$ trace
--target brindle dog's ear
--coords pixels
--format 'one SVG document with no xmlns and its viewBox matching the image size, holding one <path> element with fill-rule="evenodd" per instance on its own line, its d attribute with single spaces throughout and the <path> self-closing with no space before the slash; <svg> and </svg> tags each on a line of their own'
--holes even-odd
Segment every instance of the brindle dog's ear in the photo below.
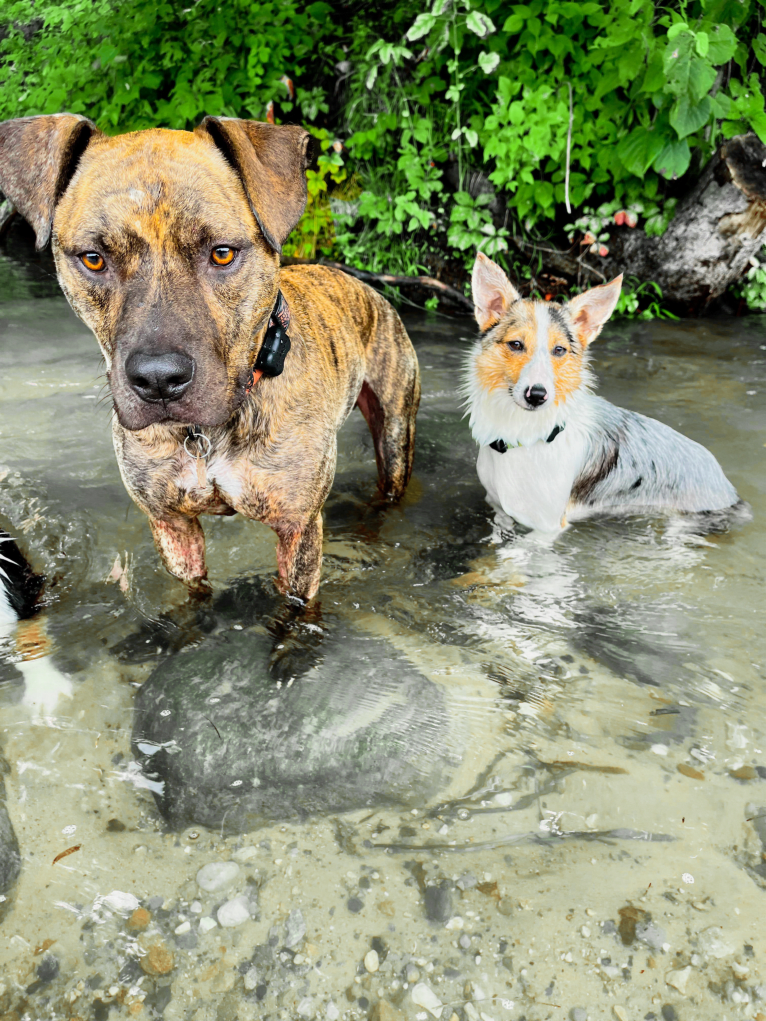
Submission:
<svg viewBox="0 0 766 1021">
<path fill-rule="evenodd" d="M 264 122 L 208 116 L 202 122 L 195 131 L 208 134 L 238 173 L 243 183 L 252 211 L 267 242 L 279 253 L 284 242 L 302 215 L 307 201 L 307 189 L 305 171 L 310 162 L 309 145 L 311 138 L 307 131 L 298 126 L 277 126 Z"/>
<path fill-rule="evenodd" d="M 50 239 L 55 207 L 62 196 L 91 137 L 98 132 L 95 124 L 86 118 L 71 114 L 58 114 L 27 117 L 0 122 L 0 190 L 34 229 L 36 236 L 36 249 L 41 250 Z"/>
</svg>

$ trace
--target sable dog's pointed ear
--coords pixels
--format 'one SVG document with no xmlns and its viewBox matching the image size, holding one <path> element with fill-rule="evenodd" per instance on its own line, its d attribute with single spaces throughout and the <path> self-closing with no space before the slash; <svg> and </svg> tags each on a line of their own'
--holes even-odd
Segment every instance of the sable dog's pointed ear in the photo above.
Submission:
<svg viewBox="0 0 766 1021">
<path fill-rule="evenodd" d="M 623 275 L 621 274 L 609 283 L 592 288 L 573 298 L 565 306 L 571 316 L 578 340 L 585 346 L 594 341 L 613 312 L 620 295 Z"/>
<path fill-rule="evenodd" d="M 303 213 L 308 198 L 305 171 L 310 162 L 310 148 L 311 137 L 307 131 L 296 125 L 276 126 L 268 123 L 230 118 L 206 117 L 195 131 L 209 135 L 238 173 L 243 183 L 252 211 L 267 242 L 278 252 Z"/>
<path fill-rule="evenodd" d="M 36 236 L 36 249 L 41 250 L 50 239 L 55 208 L 71 179 L 79 160 L 93 135 L 98 133 L 96 125 L 86 118 L 71 114 L 59 114 L 28 117 L 0 122 L 0 190 L 34 229 Z"/>
<path fill-rule="evenodd" d="M 520 295 L 513 286 L 504 271 L 483 253 L 478 252 L 472 272 L 472 295 L 475 307 L 474 312 L 477 323 L 483 332 L 499 321 L 512 303 L 520 299 Z"/>
</svg>

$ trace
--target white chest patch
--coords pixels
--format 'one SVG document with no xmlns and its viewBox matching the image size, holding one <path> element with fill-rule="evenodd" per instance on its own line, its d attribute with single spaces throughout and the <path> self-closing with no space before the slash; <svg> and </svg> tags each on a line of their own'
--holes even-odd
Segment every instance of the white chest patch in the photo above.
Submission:
<svg viewBox="0 0 766 1021">
<path fill-rule="evenodd" d="M 243 489 L 242 477 L 234 462 L 225 457 L 218 456 L 214 452 L 210 457 L 204 460 L 204 475 L 206 479 L 206 486 L 204 490 L 200 489 L 197 463 L 196 459 L 185 458 L 183 472 L 179 481 L 182 488 L 200 493 L 205 492 L 210 493 L 214 484 L 224 499 L 231 506 L 235 508 L 241 497 Z"/>
<path fill-rule="evenodd" d="M 502 454 L 485 445 L 480 448 L 477 463 L 478 475 L 487 492 L 487 497 L 490 504 L 527 528 L 548 532 L 558 532 L 562 527 L 573 484 L 581 468 L 584 453 L 581 441 L 574 429 L 567 429 L 550 443 L 541 441 L 531 446 L 511 448 Z"/>
</svg>

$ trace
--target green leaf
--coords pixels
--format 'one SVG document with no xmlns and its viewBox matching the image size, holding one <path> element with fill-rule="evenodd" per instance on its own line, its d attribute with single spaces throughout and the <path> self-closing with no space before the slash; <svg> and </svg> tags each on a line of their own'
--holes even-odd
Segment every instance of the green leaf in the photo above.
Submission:
<svg viewBox="0 0 766 1021">
<path fill-rule="evenodd" d="M 472 32 L 482 39 L 496 31 L 494 24 L 490 18 L 485 14 L 479 11 L 473 10 L 469 14 L 466 20 L 466 27 Z"/>
<path fill-rule="evenodd" d="M 752 46 L 753 52 L 758 60 L 762 65 L 766 65 L 766 35 L 760 33 L 752 40 Z"/>
<path fill-rule="evenodd" d="M 709 49 L 709 37 L 707 33 L 702 31 L 696 33 L 695 42 L 696 50 L 699 56 L 704 58 L 707 54 Z"/>
<path fill-rule="evenodd" d="M 485 74 L 491 74 L 498 66 L 500 62 L 500 55 L 496 52 L 489 52 L 483 51 L 479 54 L 478 61 L 479 66 Z"/>
<path fill-rule="evenodd" d="M 519 14 L 512 14 L 506 19 L 502 29 L 503 33 L 510 35 L 518 34 L 525 25 L 525 20 L 523 16 Z"/>
<path fill-rule="evenodd" d="M 711 96 L 711 100 L 713 115 L 719 119 L 728 117 L 732 106 L 732 102 L 728 95 L 722 92 L 718 92 L 715 96 Z"/>
<path fill-rule="evenodd" d="M 409 41 L 415 41 L 428 34 L 436 23 L 436 17 L 430 13 L 420 13 L 405 35 Z"/>
<path fill-rule="evenodd" d="M 667 179 L 676 179 L 682 176 L 688 168 L 692 156 L 686 139 L 669 141 L 655 159 L 653 165 L 655 171 Z"/>
<path fill-rule="evenodd" d="M 707 55 L 707 59 L 712 65 L 717 66 L 727 62 L 733 57 L 737 46 L 737 38 L 729 26 L 725 24 L 718 24 L 710 35 L 710 43 Z"/>
<path fill-rule="evenodd" d="M 710 98 L 706 95 L 699 103 L 695 103 L 686 96 L 681 96 L 676 101 L 671 109 L 670 116 L 670 122 L 681 140 L 685 138 L 706 124 L 710 118 L 712 111 L 712 104 Z"/>
<path fill-rule="evenodd" d="M 665 145 L 666 138 L 657 131 L 639 127 L 621 139 L 617 146 L 617 154 L 625 169 L 639 177 L 643 177 L 646 172 Z"/>
<path fill-rule="evenodd" d="M 690 29 L 687 23 L 680 21 L 672 25 L 667 32 L 667 36 L 668 40 L 672 40 L 681 33 L 689 33 Z"/>
</svg>

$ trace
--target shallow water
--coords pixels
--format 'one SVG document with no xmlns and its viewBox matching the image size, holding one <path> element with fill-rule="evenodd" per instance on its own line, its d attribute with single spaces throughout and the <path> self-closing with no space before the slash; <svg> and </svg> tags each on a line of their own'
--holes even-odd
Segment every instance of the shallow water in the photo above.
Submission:
<svg viewBox="0 0 766 1021">
<path fill-rule="evenodd" d="M 753 511 L 753 520 L 725 534 L 702 536 L 673 522 L 643 518 L 580 523 L 551 544 L 496 529 L 474 471 L 475 450 L 455 396 L 461 361 L 472 332 L 468 321 L 406 316 L 424 373 L 415 473 L 403 506 L 383 512 L 374 507 L 375 463 L 365 423 L 355 412 L 340 435 L 338 474 L 326 511 L 325 564 L 319 605 L 308 618 L 293 620 L 271 593 L 275 541 L 268 528 L 237 518 L 204 520 L 214 601 L 194 605 L 158 564 L 146 522 L 124 493 L 113 454 L 97 348 L 35 258 L 22 262 L 0 254 L 0 518 L 49 580 L 45 612 L 0 637 L 0 749 L 7 760 L 6 804 L 22 853 L 22 876 L 0 908 L 0 1018 L 233 1021 L 257 1018 L 580 1019 L 722 1019 L 766 1017 L 766 785 L 763 598 L 765 555 L 766 318 L 611 325 L 599 341 L 594 360 L 604 397 L 667 422 L 711 448 Z M 153 796 L 171 819 L 182 794 L 151 765 L 161 741 L 159 698 L 170 697 L 170 679 L 223 656 L 249 664 L 254 686 L 236 695 L 294 723 L 274 738 L 264 727 L 236 768 L 259 772 L 262 794 L 242 813 L 203 784 L 170 824 Z M 211 724 L 224 747 L 237 720 L 219 704 L 217 667 L 199 675 Z M 234 862 L 228 885 L 205 891 L 195 878 L 203 865 Z M 186 712 L 182 690 L 172 712 Z"/>
</svg>

